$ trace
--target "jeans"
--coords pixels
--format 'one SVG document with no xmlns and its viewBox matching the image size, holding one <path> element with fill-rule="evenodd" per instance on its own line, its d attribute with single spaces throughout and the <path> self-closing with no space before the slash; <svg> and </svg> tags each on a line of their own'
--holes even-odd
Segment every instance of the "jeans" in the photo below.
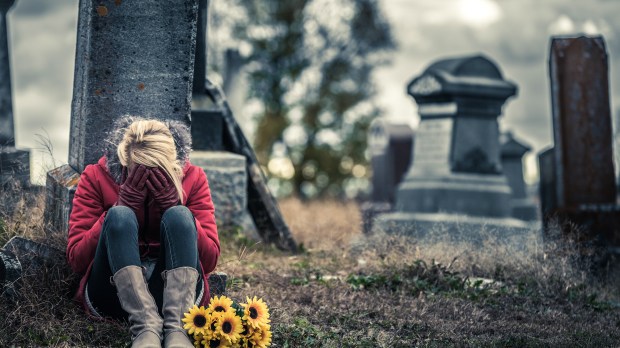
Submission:
<svg viewBox="0 0 620 348">
<path fill-rule="evenodd" d="M 127 319 L 127 313 L 122 309 L 116 293 L 116 289 L 110 280 L 117 271 L 127 266 L 142 266 L 138 244 L 138 223 L 134 212 L 126 206 L 116 206 L 109 209 L 106 215 L 95 254 L 94 261 L 87 283 L 87 292 L 90 302 L 98 314 L 108 317 L 123 319 Z M 160 273 L 166 270 L 170 270 L 180 267 L 193 267 L 202 272 L 198 258 L 197 241 L 197 234 L 194 217 L 187 207 L 180 205 L 166 210 L 162 217 L 160 225 L 160 251 L 152 274 L 148 282 L 149 290 L 153 296 L 161 314 L 164 283 Z M 202 289 L 202 277 L 199 277 L 196 294 Z"/>
</svg>

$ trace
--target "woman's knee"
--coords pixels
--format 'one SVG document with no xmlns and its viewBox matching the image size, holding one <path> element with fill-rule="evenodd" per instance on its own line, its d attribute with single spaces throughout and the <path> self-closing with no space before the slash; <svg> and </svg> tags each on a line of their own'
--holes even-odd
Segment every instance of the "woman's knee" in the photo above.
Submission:
<svg viewBox="0 0 620 348">
<path fill-rule="evenodd" d="M 196 228 L 193 214 L 191 212 L 186 206 L 181 205 L 177 205 L 166 210 L 162 217 L 161 223 L 162 225 L 162 232 L 172 232 L 168 229 L 175 229 L 175 234 L 185 232 L 189 233 L 196 234 Z"/>
<path fill-rule="evenodd" d="M 109 209 L 106 215 L 104 222 L 104 230 L 108 231 L 109 234 L 111 232 L 122 231 L 125 233 L 134 229 L 137 233 L 138 226 L 137 219 L 134 212 L 129 207 L 123 206 L 116 206 Z"/>
</svg>

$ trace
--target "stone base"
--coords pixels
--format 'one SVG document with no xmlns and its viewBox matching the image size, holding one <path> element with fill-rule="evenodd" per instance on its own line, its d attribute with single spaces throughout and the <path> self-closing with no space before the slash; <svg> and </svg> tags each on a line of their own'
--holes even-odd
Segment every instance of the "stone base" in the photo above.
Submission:
<svg viewBox="0 0 620 348">
<path fill-rule="evenodd" d="M 462 215 L 442 214 L 410 213 L 397 212 L 381 215 L 375 220 L 373 232 L 411 236 L 417 240 L 428 242 L 440 241 L 459 242 L 482 246 L 488 241 L 496 239 L 510 239 L 515 246 L 523 245 L 532 241 L 532 234 L 542 244 L 541 228 L 538 223 L 530 223 L 512 218 L 485 218 Z"/>
<path fill-rule="evenodd" d="M 491 175 L 456 173 L 439 174 L 434 176 L 412 172 L 398 188 L 397 195 L 396 209 L 399 211 L 429 213 L 444 212 L 454 214 L 463 214 L 474 216 L 502 218 L 509 217 L 511 213 L 510 206 L 511 190 L 504 175 Z"/>
<path fill-rule="evenodd" d="M 539 207 L 532 200 L 528 199 L 511 199 L 512 212 L 511 216 L 514 218 L 527 221 L 534 221 L 540 219 L 539 214 Z"/>
<path fill-rule="evenodd" d="M 385 202 L 364 202 L 360 208 L 362 216 L 362 230 L 364 234 L 369 233 L 372 229 L 373 223 L 375 219 L 379 214 L 383 214 L 388 213 L 392 211 L 392 204 Z"/>
<path fill-rule="evenodd" d="M 216 212 L 215 211 L 216 220 L 219 226 L 229 227 L 238 226 L 244 227 L 244 214 L 247 214 L 247 184 L 246 161 L 244 156 L 228 152 L 218 151 L 193 151 L 190 155 L 190 161 L 204 170 L 208 178 L 212 198 Z"/>
<path fill-rule="evenodd" d="M 46 233 L 61 233 L 66 234 L 68 230 L 69 217 L 72 207 L 73 197 L 81 175 L 67 164 L 52 170 L 47 173 L 46 184 L 46 204 L 44 216 L 45 227 Z"/>
<path fill-rule="evenodd" d="M 19 182 L 24 187 L 30 186 L 30 152 L 26 150 L 22 150 L 11 147 L 0 147 L 0 185 L 5 185 L 15 181 Z"/>
</svg>

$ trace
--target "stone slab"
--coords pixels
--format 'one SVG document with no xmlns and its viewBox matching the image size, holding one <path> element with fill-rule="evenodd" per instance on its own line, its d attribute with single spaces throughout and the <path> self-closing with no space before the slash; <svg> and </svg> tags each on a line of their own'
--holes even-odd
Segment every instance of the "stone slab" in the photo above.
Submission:
<svg viewBox="0 0 620 348">
<path fill-rule="evenodd" d="M 12 299 L 16 296 L 19 291 L 19 280 L 21 277 L 21 273 L 22 267 L 17 257 L 12 252 L 5 250 L 0 250 L 0 296 Z"/>
<path fill-rule="evenodd" d="M 224 151 L 223 134 L 223 117 L 221 112 L 217 110 L 192 110 L 192 121 L 191 126 L 192 144 L 192 148 L 197 151 Z"/>
<path fill-rule="evenodd" d="M 486 241 L 498 238 L 509 240 L 516 247 L 529 243 L 533 240 L 542 242 L 542 236 L 539 223 L 528 223 L 524 221 L 512 218 L 483 218 L 464 215 L 410 213 L 397 212 L 380 215 L 375 221 L 373 232 L 410 236 L 416 239 L 431 242 L 438 240 L 447 240 L 453 242 L 463 242 L 482 247 Z"/>
<path fill-rule="evenodd" d="M 246 163 L 245 157 L 237 154 L 221 151 L 193 151 L 190 155 L 190 161 L 204 170 L 208 178 L 212 198 L 216 211 L 216 220 L 219 226 L 242 226 L 242 216 L 247 208 L 247 186 Z"/>
<path fill-rule="evenodd" d="M 68 230 L 68 226 L 69 218 L 72 207 L 73 197 L 81 175 L 69 165 L 65 164 L 48 172 L 46 178 L 46 203 L 44 215 L 45 229 L 47 234 L 59 233 L 66 234 Z"/>
</svg>

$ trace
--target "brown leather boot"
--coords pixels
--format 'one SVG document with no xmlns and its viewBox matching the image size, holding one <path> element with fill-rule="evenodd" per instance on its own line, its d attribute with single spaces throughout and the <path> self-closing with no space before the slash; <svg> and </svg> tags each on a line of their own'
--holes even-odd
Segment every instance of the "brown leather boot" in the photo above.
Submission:
<svg viewBox="0 0 620 348">
<path fill-rule="evenodd" d="M 195 268 L 189 267 L 180 267 L 176 269 L 165 271 L 161 274 L 164 279 L 164 288 L 162 312 L 164 316 L 163 330 L 164 334 L 164 347 L 169 348 L 194 348 L 193 339 L 189 338 L 181 320 L 193 305 L 196 297 L 196 286 L 199 274 Z"/>
<path fill-rule="evenodd" d="M 161 348 L 161 340 L 163 321 L 158 312 L 157 306 L 149 290 L 141 267 L 137 266 L 127 266 L 116 272 L 112 278 L 122 307 L 129 315 L 129 321 L 131 325 L 130 330 L 132 337 L 132 347 L 156 348 Z"/>
</svg>

